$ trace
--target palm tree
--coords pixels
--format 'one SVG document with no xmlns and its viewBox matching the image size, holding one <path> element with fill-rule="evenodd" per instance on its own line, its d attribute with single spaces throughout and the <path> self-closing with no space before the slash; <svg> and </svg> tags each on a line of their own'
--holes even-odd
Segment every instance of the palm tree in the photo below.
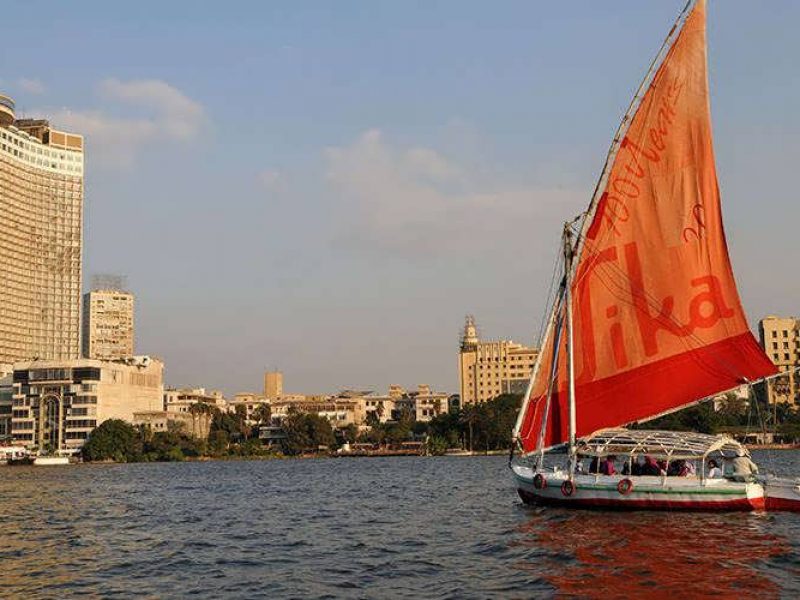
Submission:
<svg viewBox="0 0 800 600">
<path fill-rule="evenodd" d="M 473 404 L 467 404 L 462 410 L 460 418 L 461 423 L 468 425 L 469 437 L 469 451 L 473 452 L 473 428 L 478 419 L 478 412 L 477 407 Z"/>
<path fill-rule="evenodd" d="M 272 413 L 271 412 L 271 407 L 268 403 L 263 403 L 258 406 L 254 411 L 252 415 L 253 420 L 259 425 L 269 425 L 271 422 Z"/>
</svg>

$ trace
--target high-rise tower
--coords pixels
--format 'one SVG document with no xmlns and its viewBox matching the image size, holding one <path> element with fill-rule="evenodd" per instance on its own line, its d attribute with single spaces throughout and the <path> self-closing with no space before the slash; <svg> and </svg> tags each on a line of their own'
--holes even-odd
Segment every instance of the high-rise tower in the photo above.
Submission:
<svg viewBox="0 0 800 600">
<path fill-rule="evenodd" d="M 10 98 L 0 95 L 0 363 L 36 359 L 72 359 L 80 356 L 81 272 L 83 217 L 83 181 L 84 161 L 82 136 L 54 130 L 45 119 L 15 119 L 14 104 Z"/>
<path fill-rule="evenodd" d="M 134 356 L 134 295 L 126 290 L 123 278 L 112 276 L 99 276 L 93 278 L 92 290 L 83 296 L 83 357 L 88 358 L 110 360 L 128 358 Z"/>
</svg>

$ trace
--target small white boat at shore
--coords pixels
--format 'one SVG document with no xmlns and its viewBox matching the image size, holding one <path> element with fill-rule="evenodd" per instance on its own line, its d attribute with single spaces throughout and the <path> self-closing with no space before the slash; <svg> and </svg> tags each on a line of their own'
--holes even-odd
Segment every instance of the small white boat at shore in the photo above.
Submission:
<svg viewBox="0 0 800 600">
<path fill-rule="evenodd" d="M 58 466 L 65 465 L 69 464 L 69 458 L 66 456 L 36 456 L 33 460 L 33 466 Z"/>
</svg>

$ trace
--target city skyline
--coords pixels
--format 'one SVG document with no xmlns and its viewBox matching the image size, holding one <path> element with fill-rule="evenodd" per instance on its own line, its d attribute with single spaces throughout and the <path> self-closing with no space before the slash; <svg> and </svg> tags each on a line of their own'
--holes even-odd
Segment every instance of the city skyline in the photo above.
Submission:
<svg viewBox="0 0 800 600">
<path fill-rule="evenodd" d="M 50 7 L 51 23 L 32 18 L 34 7 L 10 6 L 10 42 L 22 46 L 35 25 L 40 45 L 2 62 L 0 90 L 16 99 L 18 116 L 49 118 L 53 126 L 86 136 L 86 272 L 127 272 L 138 301 L 137 336 L 139 351 L 164 357 L 169 385 L 257 391 L 265 367 L 283 370 L 289 392 L 312 393 L 347 387 L 385 388 L 391 383 L 427 382 L 436 389 L 456 390 L 458 335 L 465 313 L 475 313 L 485 337 L 534 344 L 562 222 L 585 208 L 613 132 L 647 60 L 682 2 L 643 7 L 627 1 L 614 7 L 508 5 L 504 12 L 469 3 L 436 3 L 425 7 L 393 6 L 259 7 L 220 18 L 199 8 L 194 14 L 144 3 L 124 15 L 112 6 Z M 798 82 L 785 67 L 799 46 L 791 27 L 799 9 L 785 2 L 760 13 L 744 2 L 712 3 L 709 32 L 711 87 L 720 185 L 733 264 L 752 329 L 765 314 L 795 314 L 800 285 L 784 272 L 800 210 L 793 204 L 790 161 L 798 142 Z M 170 26 L 180 19 L 187 24 L 172 38 Z M 72 52 L 58 52 L 70 35 Z M 96 28 L 104 35 L 74 35 Z"/>
</svg>

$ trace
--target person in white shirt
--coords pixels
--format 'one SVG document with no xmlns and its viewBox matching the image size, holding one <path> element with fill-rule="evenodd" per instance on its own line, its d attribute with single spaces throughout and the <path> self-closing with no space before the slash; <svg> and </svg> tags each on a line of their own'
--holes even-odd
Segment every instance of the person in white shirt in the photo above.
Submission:
<svg viewBox="0 0 800 600">
<path fill-rule="evenodd" d="M 709 469 L 708 474 L 708 478 L 712 479 L 721 478 L 723 477 L 723 472 L 714 459 L 711 459 L 708 464 Z"/>
</svg>

